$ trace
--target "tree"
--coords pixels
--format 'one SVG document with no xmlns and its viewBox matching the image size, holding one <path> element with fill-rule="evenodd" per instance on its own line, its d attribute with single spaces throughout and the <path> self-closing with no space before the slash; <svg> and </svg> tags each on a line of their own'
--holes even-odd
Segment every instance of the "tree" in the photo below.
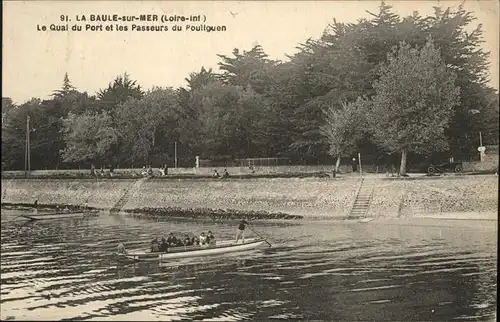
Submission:
<svg viewBox="0 0 500 322">
<path fill-rule="evenodd" d="M 65 162 L 107 162 L 111 156 L 110 152 L 115 144 L 118 142 L 118 132 L 113 128 L 111 116 L 107 112 L 91 113 L 88 112 L 82 115 L 77 115 L 70 113 L 67 118 L 63 120 L 63 127 L 62 131 L 66 147 L 62 152 L 63 157 Z"/>
<path fill-rule="evenodd" d="M 130 99 L 116 109 L 116 116 L 115 123 L 119 133 L 120 140 L 121 160 L 128 163 L 139 162 L 151 162 L 152 153 L 161 154 L 168 154 L 168 150 L 169 142 L 173 142 L 177 139 L 179 128 L 178 130 L 177 120 L 179 113 L 179 109 L 176 92 L 171 88 L 155 88 L 147 92 L 143 98 L 138 100 L 133 98 Z"/>
<path fill-rule="evenodd" d="M 117 106 L 126 102 L 129 98 L 140 99 L 143 97 L 143 92 L 140 86 L 136 81 L 131 80 L 129 75 L 126 73 L 122 76 L 117 76 L 113 82 L 108 85 L 108 88 L 98 91 L 97 96 L 100 102 L 102 107 L 105 111 L 109 111 L 113 109 Z"/>
<path fill-rule="evenodd" d="M 255 92 L 259 94 L 263 94 L 270 81 L 269 76 L 268 69 L 272 67 L 279 62 L 268 59 L 268 56 L 260 45 L 256 45 L 249 51 L 244 51 L 241 54 L 238 49 L 234 49 L 232 53 L 234 57 L 229 57 L 225 55 L 216 55 L 223 60 L 218 64 L 222 73 L 219 78 L 225 83 L 238 86 L 247 87 L 249 84 Z"/>
<path fill-rule="evenodd" d="M 11 98 L 7 97 L 2 97 L 2 115 L 3 115 L 7 113 L 12 109 L 16 107 L 16 106 L 13 102 Z"/>
<path fill-rule="evenodd" d="M 252 90 L 250 86 L 246 88 L 240 86 L 228 85 L 218 82 L 206 86 L 195 95 L 195 100 L 201 101 L 201 109 L 200 114 L 202 149 L 203 155 L 207 157 L 218 155 L 229 155 L 233 157 L 249 157 L 258 155 L 266 152 L 263 142 L 267 136 L 266 127 L 262 122 L 268 114 L 269 106 L 263 97 Z"/>
<path fill-rule="evenodd" d="M 2 130 L 2 164 L 8 169 L 24 169 L 25 160 L 25 156 L 27 120 L 27 116 L 33 117 L 39 115 L 40 111 L 41 100 L 34 98 L 22 104 L 17 108 L 10 109 L 4 116 Z M 31 165 L 36 168 L 36 163 Z"/>
<path fill-rule="evenodd" d="M 53 100 L 42 101 L 38 99 L 33 99 L 25 103 L 21 104 L 18 108 L 12 109 L 5 115 L 4 124 L 2 130 L 2 159 L 5 166 L 9 168 L 20 169 L 24 168 L 25 156 L 25 150 L 27 127 L 27 115 L 30 119 L 29 127 L 31 158 L 31 169 L 40 169 L 60 166 L 61 160 L 59 151 L 64 145 L 60 132 L 62 115 L 59 105 Z"/>
<path fill-rule="evenodd" d="M 422 49 L 412 48 L 408 44 L 402 43 L 399 47 L 395 47 L 387 56 L 388 63 L 382 65 L 380 69 L 380 79 L 373 84 L 376 94 L 372 99 L 373 107 L 370 114 L 374 136 L 378 143 L 390 152 L 401 151 L 401 157 L 400 174 L 406 174 L 406 158 L 408 152 L 426 153 L 426 152 L 443 150 L 448 146 L 444 131 L 449 124 L 454 108 L 459 102 L 459 89 L 455 84 L 456 74 L 447 68 L 440 55 L 440 51 L 434 47 L 434 42 L 430 38 Z"/>
<path fill-rule="evenodd" d="M 53 92 L 53 97 L 56 98 L 62 98 L 71 92 L 76 90 L 76 88 L 72 85 L 70 80 L 69 79 L 68 73 L 65 73 L 63 81 L 63 85 L 62 88 Z"/>
<path fill-rule="evenodd" d="M 348 156 L 354 152 L 358 143 L 363 137 L 365 133 L 365 124 L 364 115 L 369 111 L 369 101 L 358 97 L 357 101 L 350 103 L 343 103 L 341 109 L 337 108 L 333 103 L 324 111 L 326 124 L 320 128 L 320 132 L 328 140 L 329 146 L 329 154 L 333 157 L 337 157 L 335 171 L 338 172 L 340 163 L 342 157 Z"/>
</svg>

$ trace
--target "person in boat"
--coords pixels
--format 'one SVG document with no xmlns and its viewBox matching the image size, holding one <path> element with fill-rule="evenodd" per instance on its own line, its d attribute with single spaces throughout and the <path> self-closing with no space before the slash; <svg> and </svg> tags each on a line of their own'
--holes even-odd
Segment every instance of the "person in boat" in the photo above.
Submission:
<svg viewBox="0 0 500 322">
<path fill-rule="evenodd" d="M 151 245 L 151 252 L 157 252 L 161 249 L 159 249 L 160 246 L 158 242 L 158 239 L 156 237 L 152 240 Z"/>
<path fill-rule="evenodd" d="M 237 232 L 236 235 L 236 242 L 237 244 L 241 236 L 243 242 L 243 244 L 245 239 L 244 234 L 244 232 L 247 225 L 249 225 L 248 221 L 247 223 L 245 216 L 240 222 L 238 226 Z"/>
<path fill-rule="evenodd" d="M 167 239 L 167 244 L 170 246 L 168 247 L 173 247 L 177 246 L 178 242 L 178 241 L 175 235 L 171 232 L 169 235 L 169 237 Z"/>
<path fill-rule="evenodd" d="M 216 169 L 214 169 L 213 177 L 216 178 L 220 178 L 220 175 Z"/>
<path fill-rule="evenodd" d="M 194 236 L 193 238 L 192 236 L 191 243 L 193 245 L 198 245 L 200 244 L 199 239 L 198 237 Z"/>
<path fill-rule="evenodd" d="M 200 245 L 203 245 L 208 244 L 207 237 L 203 231 L 200 235 L 199 239 Z"/>
<path fill-rule="evenodd" d="M 184 240 L 184 246 L 189 246 L 193 245 L 192 240 L 191 242 L 191 238 L 189 238 L 189 237 L 186 233 Z"/>
<path fill-rule="evenodd" d="M 215 245 L 216 243 L 215 237 L 214 236 L 212 232 L 210 231 L 208 231 L 207 238 L 207 243 L 210 245 Z"/>
<path fill-rule="evenodd" d="M 224 169 L 223 175 L 222 178 L 229 178 L 230 176 L 227 170 L 228 169 Z"/>
<path fill-rule="evenodd" d="M 117 253 L 120 254 L 126 254 L 127 252 L 123 243 L 120 243 L 117 248 Z"/>
<path fill-rule="evenodd" d="M 33 207 L 34 205 L 34 214 L 38 214 L 38 200 L 35 200 Z"/>
<path fill-rule="evenodd" d="M 166 239 L 164 238 L 166 237 L 162 237 L 160 246 L 159 248 L 160 252 L 168 252 L 168 244 Z"/>
</svg>

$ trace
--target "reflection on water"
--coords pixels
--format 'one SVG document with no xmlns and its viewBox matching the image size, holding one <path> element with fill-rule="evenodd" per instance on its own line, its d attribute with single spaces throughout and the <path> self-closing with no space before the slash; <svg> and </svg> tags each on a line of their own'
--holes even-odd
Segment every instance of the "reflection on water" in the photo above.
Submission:
<svg viewBox="0 0 500 322">
<path fill-rule="evenodd" d="M 3 209 L 1 231 L 1 319 L 30 320 L 76 319 L 81 320 L 173 320 L 188 319 L 223 320 L 262 319 L 371 320 L 494 320 L 496 315 L 496 223 L 482 224 L 475 222 L 444 222 L 434 221 L 408 224 L 403 221 L 360 223 L 338 221 L 324 222 L 261 222 L 253 225 L 257 231 L 270 237 L 273 247 L 206 258 L 183 259 L 161 264 L 155 263 L 119 264 L 112 254 L 120 241 L 130 249 L 146 245 L 153 235 L 165 235 L 171 231 L 200 233 L 211 229 L 221 239 L 233 238 L 236 222 L 192 221 L 156 221 L 102 213 L 98 218 L 80 220 L 76 219 L 22 223 L 9 221 L 20 212 Z"/>
</svg>

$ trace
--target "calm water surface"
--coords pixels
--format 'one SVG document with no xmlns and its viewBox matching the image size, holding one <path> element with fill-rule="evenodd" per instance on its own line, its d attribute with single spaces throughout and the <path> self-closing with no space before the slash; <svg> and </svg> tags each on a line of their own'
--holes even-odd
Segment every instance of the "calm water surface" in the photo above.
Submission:
<svg viewBox="0 0 500 322">
<path fill-rule="evenodd" d="M 120 241 L 129 249 L 147 244 L 153 235 L 163 235 L 171 231 L 200 233 L 211 229 L 219 239 L 233 238 L 236 222 L 204 220 L 157 221 L 103 213 L 98 218 L 82 220 L 70 219 L 22 224 L 10 220 L 21 211 L 2 210 L 1 241 L 1 320 L 43 320 L 66 319 L 89 320 L 241 320 L 245 319 L 264 320 L 284 319 L 353 321 L 470 320 L 493 321 L 496 315 L 497 241 L 497 223 L 470 221 L 391 221 L 363 223 L 336 221 L 255 222 L 253 227 L 260 233 L 270 238 L 273 248 L 263 247 L 249 252 L 206 258 L 178 260 L 166 264 L 151 263 L 119 264 L 112 254 Z"/>
</svg>

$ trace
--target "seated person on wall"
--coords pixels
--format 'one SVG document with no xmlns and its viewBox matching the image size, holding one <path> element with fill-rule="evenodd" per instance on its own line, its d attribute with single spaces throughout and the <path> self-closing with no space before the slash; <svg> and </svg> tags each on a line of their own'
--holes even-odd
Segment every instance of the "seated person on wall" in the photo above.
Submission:
<svg viewBox="0 0 500 322">
<path fill-rule="evenodd" d="M 216 178 L 220 178 L 220 175 L 216 169 L 214 169 L 213 177 Z"/>
<path fill-rule="evenodd" d="M 159 169 L 161 174 L 161 176 L 166 176 L 168 174 L 168 170 L 167 165 L 163 165 L 165 166 L 161 166 Z"/>
<path fill-rule="evenodd" d="M 223 175 L 222 178 L 229 178 L 230 176 L 227 170 L 228 169 L 224 169 Z"/>
</svg>

